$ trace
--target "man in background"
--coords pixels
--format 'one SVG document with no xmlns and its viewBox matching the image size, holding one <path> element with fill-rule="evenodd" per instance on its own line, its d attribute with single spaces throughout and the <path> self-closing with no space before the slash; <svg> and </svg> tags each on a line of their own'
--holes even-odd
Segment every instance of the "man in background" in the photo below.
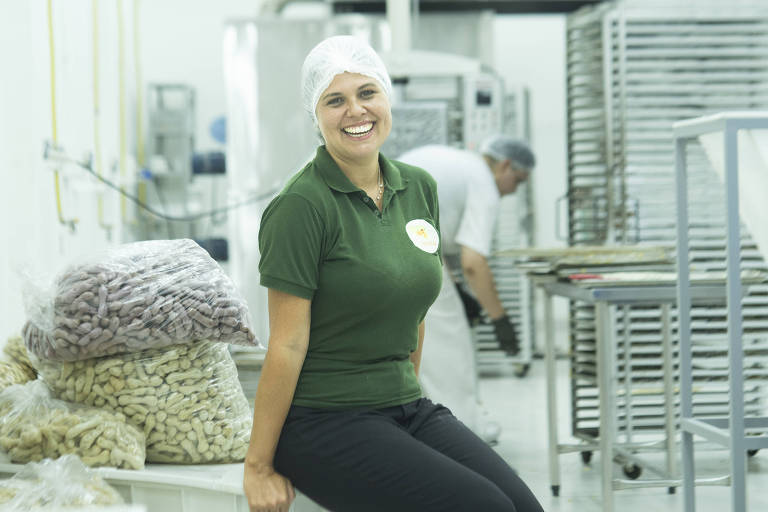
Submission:
<svg viewBox="0 0 768 512">
<path fill-rule="evenodd" d="M 426 395 L 436 402 L 444 404 L 463 422 L 489 443 L 495 442 L 500 434 L 499 424 L 489 420 L 479 404 L 474 348 L 469 324 L 479 321 L 483 308 L 491 321 L 500 348 L 512 356 L 520 350 L 516 329 L 503 307 L 488 262 L 501 197 L 515 192 L 519 184 L 527 180 L 535 164 L 535 158 L 527 143 L 499 134 L 487 137 L 476 152 L 439 145 L 428 145 L 411 150 L 397 158 L 405 163 L 423 168 L 431 174 L 437 182 L 440 217 L 441 245 L 445 264 L 442 291 L 426 316 L 426 331 L 420 373 L 420 379 Z M 458 285 L 453 281 L 452 273 L 461 273 L 462 279 Z"/>
</svg>

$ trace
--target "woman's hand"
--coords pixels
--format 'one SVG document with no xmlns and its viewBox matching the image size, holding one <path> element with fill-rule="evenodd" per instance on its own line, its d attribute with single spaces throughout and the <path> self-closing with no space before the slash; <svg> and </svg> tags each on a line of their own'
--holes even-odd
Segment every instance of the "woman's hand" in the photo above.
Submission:
<svg viewBox="0 0 768 512">
<path fill-rule="evenodd" d="M 244 490 L 249 506 L 250 512 L 288 512 L 289 508 L 295 497 L 294 487 L 289 480 L 275 471 L 273 467 L 262 467 L 245 462 L 244 471 Z"/>
</svg>

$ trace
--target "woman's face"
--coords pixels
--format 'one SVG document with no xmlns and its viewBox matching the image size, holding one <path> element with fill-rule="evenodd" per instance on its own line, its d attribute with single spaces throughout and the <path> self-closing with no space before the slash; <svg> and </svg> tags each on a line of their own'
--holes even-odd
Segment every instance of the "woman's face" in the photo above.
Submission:
<svg viewBox="0 0 768 512">
<path fill-rule="evenodd" d="M 321 95 L 316 108 L 316 113 L 319 127 L 329 152 L 333 157 L 348 161 L 362 161 L 378 156 L 378 152 L 390 133 L 392 125 L 390 104 L 386 94 L 381 88 L 376 80 L 364 75 L 346 72 L 335 76 L 328 88 Z"/>
</svg>

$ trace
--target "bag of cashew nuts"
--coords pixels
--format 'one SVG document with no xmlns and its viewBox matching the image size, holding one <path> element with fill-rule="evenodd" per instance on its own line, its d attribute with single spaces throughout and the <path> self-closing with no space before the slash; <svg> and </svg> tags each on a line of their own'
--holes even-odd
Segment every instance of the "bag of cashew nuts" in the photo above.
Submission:
<svg viewBox="0 0 768 512">
<path fill-rule="evenodd" d="M 25 383 L 37 378 L 35 374 L 30 375 L 26 367 L 13 362 L 0 361 L 0 391 L 12 385 Z"/>
<path fill-rule="evenodd" d="M 64 508 L 92 506 L 111 506 L 125 503 L 119 493 L 99 476 L 89 469 L 75 455 L 66 455 L 56 459 L 48 459 L 27 464 L 15 475 L 9 479 L 0 482 L 0 507 L 5 512 L 40 510 L 60 510 Z"/>
<path fill-rule="evenodd" d="M 202 342 L 128 354 L 71 362 L 33 361 L 42 378 L 57 398 L 98 407 L 125 415 L 130 423 L 143 430 L 146 437 L 146 461 L 153 462 L 188 464 L 205 463 L 229 463 L 243 461 L 246 452 L 251 428 L 250 409 L 237 376 L 237 370 L 225 344 Z"/>
<path fill-rule="evenodd" d="M 0 391 L 14 384 L 22 384 L 36 379 L 37 375 L 28 358 L 26 349 L 20 336 L 11 336 L 6 342 L 3 351 L 6 361 L 0 360 Z"/>
<path fill-rule="evenodd" d="M 145 437 L 135 426 L 127 424 L 124 415 L 81 405 L 71 404 L 52 398 L 44 382 L 37 380 L 23 385 L 13 385 L 0 392 L 0 450 L 7 452 L 12 462 L 25 463 L 50 458 L 54 459 L 66 454 L 77 454 L 84 463 L 90 466 L 109 466 L 127 469 L 143 469 L 145 457 Z"/>
<path fill-rule="evenodd" d="M 28 378 L 25 380 L 32 380 L 36 379 L 37 375 L 29 358 L 28 353 L 23 341 L 22 337 L 18 335 L 15 335 L 8 338 L 3 349 L 4 354 L 7 360 L 19 366 L 21 371 L 25 373 Z"/>
<path fill-rule="evenodd" d="M 50 289 L 42 288 L 28 281 L 24 294 L 28 320 L 22 331 L 27 348 L 39 358 L 63 361 L 74 361 L 204 340 L 246 345 L 258 345 L 252 331 L 246 302 L 238 295 L 232 282 L 208 253 L 191 239 L 142 241 L 118 246 L 98 257 L 92 257 L 68 268 L 56 277 Z"/>
</svg>

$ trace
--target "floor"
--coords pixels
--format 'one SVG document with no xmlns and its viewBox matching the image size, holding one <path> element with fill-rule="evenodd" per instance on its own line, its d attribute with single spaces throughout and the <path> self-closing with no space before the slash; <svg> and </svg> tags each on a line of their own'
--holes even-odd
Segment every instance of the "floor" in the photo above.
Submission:
<svg viewBox="0 0 768 512">
<path fill-rule="evenodd" d="M 551 497 L 548 472 L 547 451 L 546 393 L 543 361 L 536 360 L 527 376 L 520 378 L 510 375 L 483 377 L 480 382 L 481 397 L 503 429 L 496 449 L 520 474 L 548 512 L 597 512 L 603 510 L 602 506 L 599 467 L 599 453 L 595 454 L 590 465 L 584 465 L 578 452 L 560 455 L 561 479 L 560 497 Z M 683 500 L 679 491 L 673 495 L 668 494 L 666 488 L 643 488 L 615 491 L 615 510 L 620 512 L 683 511 Z M 747 502 L 749 512 L 768 511 L 768 452 L 760 451 L 748 461 Z M 575 441 L 570 435 L 570 427 L 568 362 L 560 359 L 557 364 L 558 384 L 559 434 L 561 443 Z M 696 445 L 696 477 L 719 476 L 727 473 L 728 459 L 727 451 Z M 718 486 L 698 486 L 696 490 L 696 512 L 730 512 L 730 487 Z M 663 459 L 659 454 L 653 453 L 646 456 L 658 465 L 663 465 Z M 616 477 L 622 476 L 619 466 L 615 465 Z"/>
</svg>

